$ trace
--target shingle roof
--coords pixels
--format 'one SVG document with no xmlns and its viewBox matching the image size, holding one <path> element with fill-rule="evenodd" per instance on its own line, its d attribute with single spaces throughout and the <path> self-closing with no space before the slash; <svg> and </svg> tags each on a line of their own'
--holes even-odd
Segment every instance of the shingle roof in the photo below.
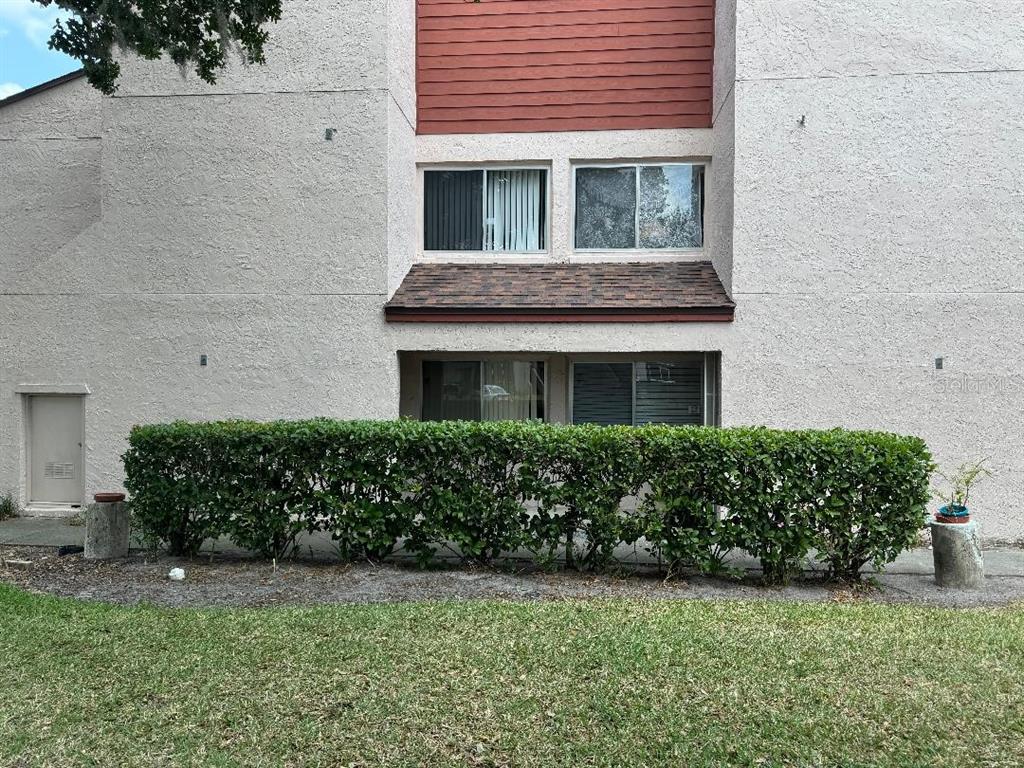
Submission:
<svg viewBox="0 0 1024 768">
<path fill-rule="evenodd" d="M 389 321 L 524 321 L 547 322 L 570 321 L 732 321 L 734 306 L 710 261 L 693 262 L 653 262 L 561 264 L 481 264 L 423 263 L 414 265 L 385 309 Z"/>
</svg>

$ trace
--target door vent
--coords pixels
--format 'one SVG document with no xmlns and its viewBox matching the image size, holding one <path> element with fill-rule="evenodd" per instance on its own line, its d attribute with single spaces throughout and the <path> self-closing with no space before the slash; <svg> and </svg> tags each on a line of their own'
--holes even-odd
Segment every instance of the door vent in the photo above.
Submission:
<svg viewBox="0 0 1024 768">
<path fill-rule="evenodd" d="M 47 462 L 44 467 L 44 478 L 55 480 L 72 480 L 75 476 L 75 467 L 74 463 L 69 463 Z"/>
</svg>

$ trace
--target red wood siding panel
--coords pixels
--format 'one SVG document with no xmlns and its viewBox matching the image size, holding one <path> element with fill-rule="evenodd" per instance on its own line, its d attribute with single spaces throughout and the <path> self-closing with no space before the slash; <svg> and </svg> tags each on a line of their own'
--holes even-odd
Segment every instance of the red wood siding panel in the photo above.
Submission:
<svg viewBox="0 0 1024 768">
<path fill-rule="evenodd" d="M 417 61 L 418 133 L 425 134 L 596 130 L 628 128 L 680 128 L 710 127 L 714 31 L 714 0 L 435 0 L 417 0 Z"/>
</svg>

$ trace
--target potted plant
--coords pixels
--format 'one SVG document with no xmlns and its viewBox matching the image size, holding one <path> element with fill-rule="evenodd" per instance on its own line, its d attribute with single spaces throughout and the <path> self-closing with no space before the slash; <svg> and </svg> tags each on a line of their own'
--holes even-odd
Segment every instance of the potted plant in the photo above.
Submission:
<svg viewBox="0 0 1024 768">
<path fill-rule="evenodd" d="M 991 471 L 985 466 L 986 458 L 973 462 L 966 462 L 962 464 L 950 475 L 937 472 L 947 485 L 947 490 L 935 490 L 935 497 L 944 504 L 935 516 L 935 521 L 940 523 L 961 524 L 970 522 L 970 513 L 967 505 L 971 489 L 985 478 L 992 475 Z"/>
</svg>

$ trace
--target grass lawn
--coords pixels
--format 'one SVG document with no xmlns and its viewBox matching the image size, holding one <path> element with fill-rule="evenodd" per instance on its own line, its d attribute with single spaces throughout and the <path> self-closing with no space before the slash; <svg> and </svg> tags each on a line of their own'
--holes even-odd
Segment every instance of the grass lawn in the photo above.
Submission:
<svg viewBox="0 0 1024 768">
<path fill-rule="evenodd" d="M 447 603 L 228 610 L 178 610 L 118 607 L 32 596 L 0 584 L 0 765 L 277 766 L 477 765 L 514 766 L 1018 766 L 1024 763 L 1024 611 L 1017 609 L 954 611 L 859 604 L 656 602 Z"/>
</svg>

